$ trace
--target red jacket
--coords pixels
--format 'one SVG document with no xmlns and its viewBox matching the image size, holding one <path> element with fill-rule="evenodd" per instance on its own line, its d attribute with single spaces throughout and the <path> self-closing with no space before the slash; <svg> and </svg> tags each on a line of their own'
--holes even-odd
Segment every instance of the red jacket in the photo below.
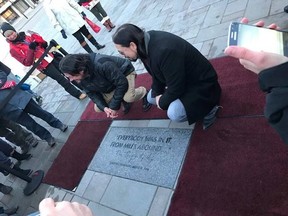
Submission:
<svg viewBox="0 0 288 216">
<path fill-rule="evenodd" d="M 7 42 L 10 44 L 10 53 L 12 57 L 13 57 L 26 66 L 30 66 L 41 57 L 45 50 L 41 45 L 47 42 L 39 35 L 37 34 L 33 34 L 30 36 L 26 35 L 25 37 L 25 41 L 23 42 L 18 42 L 14 43 L 10 41 Z M 41 62 L 37 68 L 37 69 L 41 71 L 46 68 L 49 64 L 50 63 L 45 60 L 45 59 L 41 61 Z M 29 49 L 29 44 L 32 42 L 36 42 L 39 44 L 38 45 L 35 50 Z M 49 53 L 48 55 L 50 55 L 53 59 L 53 54 Z"/>
</svg>

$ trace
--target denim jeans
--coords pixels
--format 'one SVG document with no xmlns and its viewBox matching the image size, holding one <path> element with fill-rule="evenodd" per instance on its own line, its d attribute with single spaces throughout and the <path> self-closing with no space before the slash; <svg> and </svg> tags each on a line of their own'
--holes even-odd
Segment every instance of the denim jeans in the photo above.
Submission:
<svg viewBox="0 0 288 216">
<path fill-rule="evenodd" d="M 36 102 L 31 99 L 16 122 L 24 126 L 29 130 L 31 131 L 43 140 L 47 140 L 51 138 L 52 138 L 52 136 L 50 132 L 35 121 L 29 114 L 30 114 L 43 120 L 49 124 L 51 126 L 55 128 L 59 128 L 60 129 L 63 123 L 58 119 L 56 118 L 50 113 L 42 109 Z"/>
<path fill-rule="evenodd" d="M 187 116 L 186 111 L 183 104 L 180 100 L 181 99 L 177 99 L 170 103 L 170 104 L 167 111 L 167 115 L 170 120 L 177 122 L 183 122 L 187 121 Z M 152 98 L 152 90 L 150 90 L 147 96 L 147 98 L 148 102 L 154 105 L 156 105 L 156 98 Z"/>
</svg>

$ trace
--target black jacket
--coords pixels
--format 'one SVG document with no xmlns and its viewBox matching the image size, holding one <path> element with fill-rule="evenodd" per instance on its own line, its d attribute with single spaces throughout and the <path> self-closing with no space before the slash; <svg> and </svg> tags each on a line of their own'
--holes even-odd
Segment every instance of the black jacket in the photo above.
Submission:
<svg viewBox="0 0 288 216">
<path fill-rule="evenodd" d="M 177 99 L 180 99 L 184 106 L 186 111 L 189 123 L 190 124 L 203 119 L 215 105 L 219 104 L 221 90 L 216 72 L 208 60 L 195 48 L 191 44 L 179 37 L 170 33 L 161 31 L 148 31 L 145 37 L 146 53 L 148 53 L 148 59 L 141 59 L 150 75 L 152 76 L 152 96 L 162 95 L 159 102 L 160 107 L 164 110 L 167 110 L 171 102 Z"/>
<path fill-rule="evenodd" d="M 0 61 L 0 70 L 6 73 L 7 76 L 10 74 L 11 70 L 10 68 Z"/>
<path fill-rule="evenodd" d="M 104 107 L 108 107 L 114 110 L 119 110 L 124 96 L 128 89 L 128 82 L 126 76 L 131 73 L 135 70 L 133 66 L 129 60 L 123 58 L 101 54 L 94 54 L 90 54 L 91 66 L 88 72 L 88 76 L 81 80 L 81 84 L 83 88 L 91 100 L 97 105 L 100 110 L 104 111 Z M 106 103 L 101 93 L 109 93 L 111 92 L 114 91 L 113 97 L 109 104 Z"/>
<path fill-rule="evenodd" d="M 265 116 L 268 120 L 269 124 L 278 132 L 286 144 L 288 144 L 288 62 L 265 70 L 259 73 L 259 81 L 260 87 L 263 91 L 267 93 L 266 98 L 266 103 L 264 112 Z"/>
</svg>

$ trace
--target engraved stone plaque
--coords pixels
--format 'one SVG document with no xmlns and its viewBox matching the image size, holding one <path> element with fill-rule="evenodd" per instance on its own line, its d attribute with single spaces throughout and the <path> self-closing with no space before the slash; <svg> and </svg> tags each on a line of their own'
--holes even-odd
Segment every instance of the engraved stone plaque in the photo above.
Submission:
<svg viewBox="0 0 288 216">
<path fill-rule="evenodd" d="M 89 170 L 95 171 L 134 180 L 169 188 L 173 188 L 185 156 L 192 130 L 193 129 L 165 128 L 140 128 L 118 127 L 111 127 L 105 136 L 99 148 L 89 166 Z"/>
</svg>

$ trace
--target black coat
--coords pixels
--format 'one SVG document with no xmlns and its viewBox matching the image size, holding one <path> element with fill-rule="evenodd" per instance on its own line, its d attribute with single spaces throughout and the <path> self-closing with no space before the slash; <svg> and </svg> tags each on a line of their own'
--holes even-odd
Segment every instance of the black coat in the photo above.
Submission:
<svg viewBox="0 0 288 216">
<path fill-rule="evenodd" d="M 278 66 L 267 69 L 260 72 L 259 77 L 259 81 L 260 87 L 263 91 L 267 93 L 266 98 L 266 103 L 264 112 L 265 116 L 268 120 L 269 124 L 278 132 L 286 144 L 288 144 L 288 62 Z"/>
<path fill-rule="evenodd" d="M 0 117 L 14 121 L 16 121 L 23 111 L 31 99 L 33 95 L 29 93 L 20 89 L 19 89 L 16 93 L 4 107 L 0 112 Z M 0 89 L 0 103 L 2 103 L 12 90 L 13 89 Z M 3 86 L 7 79 L 7 74 L 3 71 L 0 70 L 0 88 Z"/>
<path fill-rule="evenodd" d="M 204 118 L 215 105 L 219 104 L 221 90 L 216 72 L 208 60 L 195 48 L 191 44 L 179 37 L 170 33 L 161 31 L 149 31 L 145 38 L 146 47 L 146 51 L 149 55 L 147 59 L 141 59 L 151 76 L 153 81 L 152 86 L 152 97 L 162 94 L 159 104 L 163 110 L 167 110 L 171 102 L 179 98 L 184 105 L 187 114 L 189 125 Z"/>
<path fill-rule="evenodd" d="M 81 85 L 91 100 L 96 104 L 99 109 L 103 111 L 106 106 L 114 110 L 119 110 L 124 96 L 128 89 L 128 81 L 126 78 L 127 75 L 131 73 L 135 70 L 133 66 L 129 60 L 122 58 L 114 56 L 110 56 L 102 54 L 90 54 L 91 66 L 88 72 L 88 76 L 81 80 Z M 114 91 L 113 97 L 109 104 L 106 103 L 101 93 L 109 93 L 111 92 Z"/>
<path fill-rule="evenodd" d="M 10 75 L 11 69 L 10 68 L 0 61 L 0 70 L 6 73 L 8 77 L 9 73 Z"/>
</svg>

